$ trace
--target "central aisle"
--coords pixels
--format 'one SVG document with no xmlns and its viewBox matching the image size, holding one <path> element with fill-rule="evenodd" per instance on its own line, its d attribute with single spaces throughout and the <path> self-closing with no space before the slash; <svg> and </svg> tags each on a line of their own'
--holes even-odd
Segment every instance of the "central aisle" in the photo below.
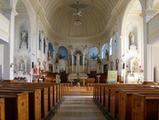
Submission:
<svg viewBox="0 0 159 120">
<path fill-rule="evenodd" d="M 68 97 L 64 97 L 64 99 L 58 110 L 55 114 L 55 116 L 51 119 L 54 120 L 106 120 L 104 116 L 93 101 L 93 98 L 90 96 L 66 96 Z"/>
</svg>

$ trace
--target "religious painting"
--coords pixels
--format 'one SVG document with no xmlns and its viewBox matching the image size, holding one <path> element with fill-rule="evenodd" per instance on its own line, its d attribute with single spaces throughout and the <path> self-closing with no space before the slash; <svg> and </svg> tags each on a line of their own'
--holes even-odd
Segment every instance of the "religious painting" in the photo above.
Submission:
<svg viewBox="0 0 159 120">
<path fill-rule="evenodd" d="M 61 59 L 68 60 L 68 51 L 66 47 L 62 46 L 60 48 L 59 46 L 58 53 L 58 58 Z"/>
<path fill-rule="evenodd" d="M 43 32 L 39 31 L 39 50 L 41 50 L 42 38 L 42 33 Z"/>
<path fill-rule="evenodd" d="M 103 45 L 102 50 L 102 58 L 105 58 L 107 62 L 108 60 L 109 62 L 109 43 L 108 45 L 107 43 Z"/>
<path fill-rule="evenodd" d="M 49 42 L 48 45 L 48 61 L 51 61 L 53 64 L 53 58 L 54 54 L 52 53 L 54 53 L 54 49 L 52 43 Z"/>
<path fill-rule="evenodd" d="M 93 47 L 91 48 L 90 48 L 88 52 L 89 54 L 89 58 L 93 60 L 97 60 L 99 51 L 97 47 Z"/>
<path fill-rule="evenodd" d="M 43 43 L 43 52 L 45 55 L 46 51 L 46 38 L 44 36 Z"/>
</svg>

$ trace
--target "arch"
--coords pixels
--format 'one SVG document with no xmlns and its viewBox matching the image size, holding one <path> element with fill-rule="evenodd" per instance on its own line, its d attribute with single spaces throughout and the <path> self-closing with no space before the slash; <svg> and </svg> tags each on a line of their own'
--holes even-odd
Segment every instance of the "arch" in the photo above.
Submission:
<svg viewBox="0 0 159 120">
<path fill-rule="evenodd" d="M 91 59 L 95 60 L 99 57 L 98 56 L 99 51 L 97 47 L 93 47 L 89 49 L 88 52 L 89 59 Z"/>
<path fill-rule="evenodd" d="M 121 52 L 121 56 L 123 56 L 128 48 L 129 48 L 129 43 L 128 41 L 130 40 L 128 40 L 130 32 L 134 32 L 137 36 L 137 32 L 138 34 L 139 32 L 143 34 L 143 18 L 144 17 L 140 16 L 142 12 L 143 8 L 142 9 L 142 5 L 140 1 L 141 0 L 131 0 L 127 5 L 127 6 L 125 10 L 122 22 L 121 31 L 121 50 L 122 48 Z M 137 18 L 141 20 L 138 21 L 137 19 L 135 23 L 134 21 L 132 22 L 128 22 L 129 18 L 134 11 L 135 11 L 139 18 Z M 143 39 L 143 35 L 142 35 L 140 35 L 141 39 Z M 140 29 L 137 28 L 140 26 Z M 130 31 L 129 33 L 128 30 Z M 137 16 L 136 14 L 135 16 Z M 136 39 L 138 39 L 137 37 Z"/>
<path fill-rule="evenodd" d="M 32 31 L 31 26 L 30 22 L 31 23 L 28 11 L 27 12 L 27 7 L 25 5 L 22 0 L 18 0 L 16 4 L 16 10 L 18 14 L 17 15 L 15 18 L 15 47 L 16 45 L 15 49 L 15 53 L 16 52 L 20 49 L 24 51 L 26 51 L 26 49 L 32 49 L 28 47 L 31 47 L 31 29 Z"/>
<path fill-rule="evenodd" d="M 140 62 L 139 64 L 142 66 L 144 66 L 144 61 L 140 61 L 143 59 L 144 59 L 144 47 L 143 30 L 143 16 L 141 16 L 143 9 L 142 4 L 140 0 L 131 0 L 127 5 L 123 16 L 121 30 L 121 52 L 122 60 L 123 64 L 129 64 L 128 61 L 130 58 L 131 56 L 132 58 L 136 57 L 136 52 L 137 54 L 137 58 L 138 58 Z M 129 73 L 127 69 L 123 69 L 122 72 L 122 76 L 123 76 L 125 81 L 129 81 L 127 77 Z"/>
<path fill-rule="evenodd" d="M 135 6 L 138 7 L 138 10 L 143 11 L 142 3 L 140 2 L 140 0 L 131 0 L 130 2 L 129 1 L 125 9 L 125 11 L 122 20 L 121 32 L 122 34 L 124 33 L 125 23 L 127 19 L 127 16 L 128 16 L 130 10 L 131 11 L 132 8 Z M 137 4 L 135 5 L 135 4 Z M 134 6 L 133 6 L 134 5 Z M 137 5 L 137 6 L 136 6 Z"/>
<path fill-rule="evenodd" d="M 18 2 L 22 2 L 24 5 L 29 17 L 29 19 L 31 26 L 31 31 L 33 29 L 34 30 L 36 23 L 36 14 L 29 0 L 17 0 L 15 4 L 15 9 L 17 6 Z"/>
<path fill-rule="evenodd" d="M 36 15 L 29 0 L 16 0 L 12 2 L 13 11 L 14 9 L 17 13 L 15 17 L 15 21 L 14 40 L 14 64 L 16 64 L 19 66 L 21 63 L 17 61 L 21 58 L 23 58 L 26 60 L 25 63 L 25 69 L 22 71 L 26 73 L 25 75 L 23 74 L 24 77 L 28 80 L 29 80 L 30 74 L 30 72 L 32 68 L 36 62 L 36 59 L 34 54 L 30 55 L 32 49 L 34 53 L 35 52 L 36 52 L 33 48 L 35 47 L 36 43 L 36 28 L 37 30 L 36 24 L 37 26 L 36 19 Z M 14 72 L 14 76 L 18 75 L 21 71 L 18 69 L 14 68 L 15 74 Z"/>
<path fill-rule="evenodd" d="M 68 60 L 68 51 L 66 47 L 62 46 L 60 46 L 58 50 L 58 58 L 61 59 Z"/>
<path fill-rule="evenodd" d="M 22 2 L 25 7 L 26 11 L 28 15 L 29 22 L 30 26 L 30 42 L 31 40 L 33 44 L 36 44 L 36 41 L 35 40 L 37 39 L 35 35 L 37 30 L 36 24 L 37 26 L 36 14 L 35 10 L 34 10 L 32 5 L 30 1 L 31 0 L 15 0 L 14 6 L 15 8 L 16 9 L 18 2 Z"/>
</svg>

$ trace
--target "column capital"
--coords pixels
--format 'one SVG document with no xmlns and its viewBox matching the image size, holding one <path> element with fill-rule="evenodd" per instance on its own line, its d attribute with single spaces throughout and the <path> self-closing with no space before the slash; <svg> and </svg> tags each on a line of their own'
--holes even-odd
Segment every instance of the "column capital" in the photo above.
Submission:
<svg viewBox="0 0 159 120">
<path fill-rule="evenodd" d="M 15 17 L 16 15 L 17 17 L 18 13 L 14 7 L 13 9 L 12 7 L 11 12 Z"/>
</svg>

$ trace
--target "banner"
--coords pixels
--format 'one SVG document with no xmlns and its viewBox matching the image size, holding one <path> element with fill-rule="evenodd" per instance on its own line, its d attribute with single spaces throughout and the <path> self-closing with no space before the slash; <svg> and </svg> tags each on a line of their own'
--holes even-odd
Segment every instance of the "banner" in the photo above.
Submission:
<svg viewBox="0 0 159 120">
<path fill-rule="evenodd" d="M 117 83 L 117 71 L 109 70 L 108 72 L 107 83 L 109 83 L 113 84 Z"/>
</svg>

